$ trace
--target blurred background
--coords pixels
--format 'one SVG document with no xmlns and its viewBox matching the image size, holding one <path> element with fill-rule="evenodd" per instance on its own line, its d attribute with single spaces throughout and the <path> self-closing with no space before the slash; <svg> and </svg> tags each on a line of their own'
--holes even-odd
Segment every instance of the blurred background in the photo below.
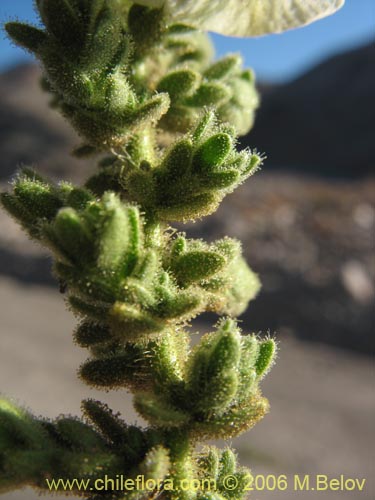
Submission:
<svg viewBox="0 0 375 500">
<path fill-rule="evenodd" d="M 302 29 L 255 39 L 238 39 L 212 35 L 219 56 L 231 52 L 242 52 L 246 65 L 255 68 L 262 101 L 253 130 L 240 142 L 268 155 L 262 171 L 225 200 L 216 214 L 200 222 L 183 228 L 192 236 L 213 240 L 226 235 L 239 238 L 251 267 L 259 274 L 264 288 L 241 319 L 244 330 L 270 332 L 280 340 L 280 359 L 262 387 L 272 406 L 271 413 L 249 433 L 233 442 L 243 461 L 259 474 L 328 474 L 331 478 L 340 476 L 368 478 L 364 492 L 255 492 L 253 500 L 302 498 L 341 499 L 375 499 L 374 413 L 375 397 L 373 356 L 375 316 L 375 3 L 371 0 L 347 0 L 344 8 L 333 16 Z M 100 394 L 82 385 L 74 373 L 86 354 L 70 341 L 74 320 L 66 310 L 50 272 L 50 261 L 44 251 L 29 241 L 2 210 L 0 214 L 0 366 L 1 390 L 41 414 L 52 417 L 69 412 L 77 415 L 82 397 L 100 397 L 131 421 L 140 420 L 132 410 L 130 397 L 124 393 Z M 39 89 L 40 69 L 29 56 L 10 44 L 3 35 L 0 41 L 0 183 L 3 190 L 20 165 L 28 164 L 53 178 L 80 182 L 95 166 L 86 161 L 70 158 L 69 153 L 78 141 L 72 129 L 47 105 L 48 97 Z M 0 20 L 18 19 L 38 22 L 30 0 L 0 0 Z M 2 495 L 8 500 L 38 498 L 29 490 Z M 208 315 L 193 327 L 205 332 L 216 318 Z"/>
</svg>

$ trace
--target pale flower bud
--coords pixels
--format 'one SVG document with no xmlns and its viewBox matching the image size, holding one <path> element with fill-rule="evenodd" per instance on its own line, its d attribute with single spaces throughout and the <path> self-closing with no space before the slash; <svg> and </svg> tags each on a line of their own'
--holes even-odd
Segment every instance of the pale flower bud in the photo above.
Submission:
<svg viewBox="0 0 375 500">
<path fill-rule="evenodd" d="M 271 33 L 278 33 L 303 26 L 330 15 L 343 6 L 345 0 L 137 0 L 137 3 L 153 8 L 160 8 L 164 6 L 170 22 L 180 22 L 191 25 L 199 29 L 210 31 L 230 36 L 247 37 L 259 36 Z"/>
</svg>

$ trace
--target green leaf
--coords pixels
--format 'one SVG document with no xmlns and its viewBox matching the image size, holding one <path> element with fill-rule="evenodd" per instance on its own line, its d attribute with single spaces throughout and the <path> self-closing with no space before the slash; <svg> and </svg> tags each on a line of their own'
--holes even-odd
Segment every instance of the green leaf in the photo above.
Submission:
<svg viewBox="0 0 375 500">
<path fill-rule="evenodd" d="M 206 70 L 204 74 L 207 79 L 212 80 L 221 79 L 225 78 L 239 68 L 241 67 L 242 61 L 241 55 L 233 54 L 225 57 L 213 64 Z"/>
<path fill-rule="evenodd" d="M 109 304 L 98 301 L 90 302 L 86 300 L 83 300 L 78 297 L 74 296 L 69 296 L 69 303 L 73 310 L 79 314 L 83 316 L 87 317 L 95 321 L 103 322 L 107 319 L 110 307 Z"/>
<path fill-rule="evenodd" d="M 171 251 L 172 258 L 175 258 L 181 255 L 186 252 L 187 248 L 187 244 L 186 240 L 184 236 L 178 236 L 174 241 L 172 246 Z"/>
<path fill-rule="evenodd" d="M 74 339 L 79 346 L 84 347 L 89 347 L 99 343 L 107 342 L 112 339 L 112 335 L 108 326 L 95 323 L 88 321 L 83 321 L 76 330 L 74 335 Z"/>
<path fill-rule="evenodd" d="M 137 128 L 148 122 L 156 122 L 167 112 L 170 104 L 170 99 L 166 93 L 161 93 L 154 96 L 134 110 L 135 111 L 130 112 L 119 118 L 119 125 L 128 126 L 128 127 Z"/>
<path fill-rule="evenodd" d="M 3 450 L 16 448 L 24 449 L 31 448 L 42 449 L 46 441 L 46 434 L 43 429 L 31 414 L 20 408 L 10 401 L 4 398 L 0 398 L 0 448 Z"/>
<path fill-rule="evenodd" d="M 128 26 L 135 48 L 135 57 L 138 59 L 148 54 L 149 51 L 160 41 L 166 27 L 165 24 L 165 17 L 162 9 L 155 9 L 153 4 L 151 9 L 143 7 L 142 2 L 133 4 L 133 1 L 129 11 L 127 22 Z"/>
<path fill-rule="evenodd" d="M 54 232 L 57 238 L 57 242 L 64 253 L 77 262 L 84 262 L 90 255 L 90 249 L 92 252 L 91 238 L 88 229 L 84 224 L 77 212 L 71 208 L 64 208 L 59 211 L 51 228 L 52 232 Z"/>
<path fill-rule="evenodd" d="M 219 461 L 220 453 L 218 449 L 211 446 L 204 449 L 202 453 L 198 457 L 198 462 L 199 468 L 204 472 L 205 476 L 211 477 L 216 480 L 219 470 Z"/>
<path fill-rule="evenodd" d="M 137 393 L 134 398 L 134 405 L 136 409 L 144 419 L 145 418 L 151 425 L 167 428 L 180 427 L 189 421 L 189 415 L 173 407 L 169 404 L 153 394 L 147 393 Z"/>
<path fill-rule="evenodd" d="M 225 258 L 216 252 L 204 251 L 188 251 L 182 255 L 175 261 L 173 263 L 172 269 L 179 283 L 183 284 L 183 286 L 196 282 L 205 280 L 220 270 L 224 266 L 226 262 Z"/>
<path fill-rule="evenodd" d="M 41 18 L 49 33 L 55 37 L 60 43 L 69 46 L 74 46 L 79 47 L 82 42 L 82 35 L 84 32 L 83 26 L 81 22 L 81 17 L 79 9 L 69 0 L 37 0 L 37 5 Z"/>
<path fill-rule="evenodd" d="M 140 454 L 143 446 L 143 433 L 138 429 L 132 428 L 128 426 L 116 415 L 112 411 L 107 405 L 99 401 L 91 399 L 82 401 L 82 407 L 84 414 L 96 427 L 102 434 L 105 437 L 115 444 L 120 446 L 129 441 L 128 445 L 132 452 L 133 453 Z"/>
<path fill-rule="evenodd" d="M 255 365 L 259 350 L 259 345 L 260 343 L 254 335 L 248 335 L 241 338 L 241 357 L 238 369 L 239 379 L 239 383 L 237 397 L 240 402 L 244 401 L 253 393 L 256 386 L 255 384 L 257 376 Z"/>
<path fill-rule="evenodd" d="M 190 69 L 185 69 L 181 70 L 177 70 L 168 74 L 160 80 L 157 89 L 160 92 L 167 92 L 172 100 L 192 93 L 197 87 L 199 83 L 200 79 L 200 75 L 196 72 Z"/>
<path fill-rule="evenodd" d="M 211 172 L 209 176 L 207 177 L 205 185 L 207 188 L 214 189 L 225 189 L 237 184 L 240 179 L 240 174 L 237 170 L 229 169 L 228 170 L 219 172 Z"/>
<path fill-rule="evenodd" d="M 17 197 L 9 193 L 1 193 L 1 202 L 6 211 L 28 230 L 33 234 L 38 234 L 38 231 L 33 231 L 33 226 L 35 222 L 35 218 L 29 211 L 17 198 Z"/>
<path fill-rule="evenodd" d="M 206 419 L 196 423 L 193 433 L 198 438 L 203 439 L 228 439 L 239 435 L 253 427 L 258 421 L 262 419 L 269 409 L 268 401 L 255 393 L 246 403 L 238 405 L 233 405 L 223 413 L 218 415 L 216 414 L 206 417 Z"/>
<path fill-rule="evenodd" d="M 170 462 L 168 452 L 164 447 L 160 446 L 156 446 L 147 453 L 143 461 L 140 465 L 139 469 L 146 481 L 149 479 L 153 479 L 157 481 L 164 479 L 167 475 L 169 471 L 170 466 Z"/>
<path fill-rule="evenodd" d="M 139 358 L 140 352 L 129 348 L 129 352 L 116 355 L 109 355 L 105 357 L 97 359 L 90 359 L 81 366 L 79 371 L 80 377 L 88 384 L 100 388 L 131 387 L 138 386 L 137 374 L 137 370 L 142 371 L 142 362 Z M 140 378 L 139 385 L 142 386 L 142 378 Z"/>
<path fill-rule="evenodd" d="M 58 209 L 62 206 L 62 202 L 51 186 L 38 180 L 33 180 L 27 177 L 20 176 L 16 181 L 14 187 L 14 192 L 18 199 L 25 207 L 35 219 L 40 218 L 49 219 L 55 216 Z"/>
<path fill-rule="evenodd" d="M 234 474 L 236 470 L 236 466 L 237 462 L 236 456 L 233 452 L 232 450 L 227 448 L 222 453 L 220 459 L 220 472 L 219 479 L 223 479 L 228 475 Z"/>
<path fill-rule="evenodd" d="M 212 412 L 220 414 L 224 412 L 235 396 L 237 391 L 238 383 L 237 367 L 240 360 L 240 336 L 233 321 L 227 319 L 218 328 L 216 333 L 204 336 L 192 355 L 189 363 L 188 378 L 188 385 L 192 397 L 196 398 L 191 409 L 195 412 L 212 413 Z"/>
<path fill-rule="evenodd" d="M 77 450 L 85 451 L 95 453 L 99 450 L 105 448 L 105 443 L 101 436 L 93 430 L 93 429 L 76 418 L 70 417 L 60 417 L 55 424 L 57 431 L 63 440 L 67 442 L 68 445 Z"/>
<path fill-rule="evenodd" d="M 112 70 L 116 67 L 116 63 L 124 59 L 129 52 L 130 41 L 125 32 L 124 27 L 124 23 L 120 16 L 115 17 L 108 6 L 104 6 L 95 17 L 95 22 L 93 30 L 90 34 L 90 42 L 87 46 L 85 57 L 85 62 L 86 68 L 95 69 L 100 68 L 104 71 Z"/>
<path fill-rule="evenodd" d="M 249 267 L 244 259 L 240 255 L 233 260 L 225 271 L 224 277 L 225 279 L 230 278 L 230 286 L 225 293 L 226 298 L 225 303 L 221 304 L 219 310 L 220 314 L 227 314 L 231 316 L 238 316 L 243 313 L 246 309 L 250 300 L 253 300 L 257 295 L 260 289 L 260 282 L 258 277 Z"/>
<path fill-rule="evenodd" d="M 191 159 L 193 151 L 192 142 L 188 139 L 183 139 L 172 146 L 172 147 L 165 157 L 162 164 L 162 168 L 164 168 L 169 176 L 174 176 L 178 179 L 188 174 L 189 168 L 191 163 Z"/>
<path fill-rule="evenodd" d="M 272 366 L 276 356 L 276 343 L 273 339 L 269 339 L 264 341 L 260 344 L 259 349 L 258 355 L 255 366 L 256 372 L 259 379 L 263 378 L 268 372 Z"/>
<path fill-rule="evenodd" d="M 131 276 L 135 279 L 141 280 L 145 284 L 152 284 L 159 270 L 159 257 L 155 251 L 149 249 L 143 259 L 139 259 L 138 263 L 133 272 Z"/>
<path fill-rule="evenodd" d="M 193 138 L 194 142 L 197 142 L 202 139 L 202 137 L 208 133 L 212 128 L 215 124 L 216 119 L 215 114 L 211 111 L 207 111 L 203 116 L 196 127 L 196 128 L 193 133 Z"/>
<path fill-rule="evenodd" d="M 142 334 L 156 334 L 162 330 L 165 326 L 163 321 L 161 321 L 147 313 L 142 311 L 139 307 L 130 305 L 123 302 L 116 301 L 109 312 L 109 323 L 116 335 L 122 337 L 127 340 L 133 340 Z"/>
<path fill-rule="evenodd" d="M 225 133 L 219 133 L 210 138 L 201 145 L 195 153 L 193 161 L 195 169 L 204 172 L 208 172 L 222 165 L 230 153 L 233 146 L 231 137 Z"/>
<path fill-rule="evenodd" d="M 199 293 L 191 293 L 191 291 L 184 292 L 180 291 L 179 292 L 170 294 L 166 297 L 162 297 L 159 307 L 156 309 L 155 314 L 157 313 L 160 318 L 166 318 L 170 319 L 175 318 L 182 322 L 183 318 L 185 321 L 195 316 L 196 311 L 202 303 Z"/>
<path fill-rule="evenodd" d="M 218 105 L 222 102 L 227 100 L 231 97 L 230 90 L 225 86 L 227 85 L 217 82 L 209 82 L 207 83 L 203 83 L 192 96 L 185 98 L 184 102 L 189 106 L 198 107 Z"/>
<path fill-rule="evenodd" d="M 15 22 L 9 22 L 5 24 L 5 29 L 10 38 L 17 44 L 30 51 L 34 53 L 38 53 L 46 42 L 47 40 L 47 34 L 43 31 L 39 29 L 29 25 L 23 23 Z"/>
<path fill-rule="evenodd" d="M 108 193 L 104 195 L 102 204 L 103 208 L 102 215 L 99 220 L 98 240 L 99 248 L 98 261 L 98 266 L 105 271 L 110 272 L 115 272 L 121 266 L 124 270 L 125 275 L 129 274 L 132 270 L 137 260 L 138 252 L 138 248 L 140 241 L 140 227 L 139 214 L 136 208 L 128 207 L 125 209 L 119 199 L 112 193 Z"/>
<path fill-rule="evenodd" d="M 168 221 L 172 220 L 186 222 L 203 216 L 213 212 L 217 207 L 218 201 L 214 194 L 210 193 L 201 193 L 203 194 L 196 195 L 184 202 L 171 204 L 170 206 L 160 206 L 157 210 L 157 214 L 162 221 Z"/>
</svg>

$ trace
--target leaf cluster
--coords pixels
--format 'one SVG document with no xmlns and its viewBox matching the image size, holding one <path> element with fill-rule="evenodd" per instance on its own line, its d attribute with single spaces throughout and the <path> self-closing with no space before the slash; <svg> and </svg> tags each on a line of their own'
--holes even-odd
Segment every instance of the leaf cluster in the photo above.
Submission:
<svg viewBox="0 0 375 500">
<path fill-rule="evenodd" d="M 80 496 L 84 495 L 88 498 L 94 498 L 97 494 L 80 487 L 81 481 L 90 480 L 93 485 L 95 479 L 102 479 L 107 474 L 109 478 L 122 474 L 130 479 L 141 475 L 146 479 L 162 480 L 167 476 L 170 464 L 167 450 L 159 443 L 160 437 L 152 430 L 142 430 L 135 426 L 128 426 L 123 422 L 107 407 L 101 403 L 91 400 L 84 401 L 82 406 L 85 416 L 91 425 L 73 417 L 60 417 L 53 421 L 37 418 L 8 400 L 0 399 L 0 494 L 16 486 L 31 485 L 45 491 L 49 491 L 47 480 L 58 478 L 71 481 L 79 477 L 79 484 L 73 483 L 72 493 Z M 145 491 L 140 490 L 121 497 L 131 500 L 145 498 Z M 110 498 L 120 498 L 116 492 Z"/>
<path fill-rule="evenodd" d="M 124 148 L 134 134 L 141 131 L 147 124 L 159 122 L 160 127 L 173 135 L 177 132 L 186 132 L 196 121 L 204 107 L 215 107 L 220 119 L 232 123 L 238 133 L 243 134 L 250 129 L 258 102 L 252 71 L 241 69 L 241 58 L 235 54 L 210 65 L 212 49 L 206 37 L 191 27 L 178 24 L 166 25 L 162 10 L 133 5 L 128 13 L 119 0 L 35 0 L 43 29 L 23 23 L 11 22 L 6 24 L 7 32 L 14 42 L 36 55 L 42 62 L 45 74 L 44 85 L 53 95 L 53 103 L 71 123 L 84 140 L 84 148 L 78 152 Z"/>
</svg>

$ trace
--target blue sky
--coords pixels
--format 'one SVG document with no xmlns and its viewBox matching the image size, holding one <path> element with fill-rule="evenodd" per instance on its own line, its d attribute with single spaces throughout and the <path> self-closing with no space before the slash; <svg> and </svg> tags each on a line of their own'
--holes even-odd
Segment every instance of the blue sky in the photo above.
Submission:
<svg viewBox="0 0 375 500">
<path fill-rule="evenodd" d="M 375 0 L 347 0 L 344 8 L 333 16 L 322 20 L 302 29 L 295 30 L 279 35 L 271 35 L 254 39 L 243 39 L 223 37 L 218 35 L 212 35 L 218 55 L 223 55 L 229 52 L 241 52 L 245 60 L 245 64 L 254 68 L 259 80 L 273 81 L 278 82 L 287 81 L 299 75 L 307 69 L 330 55 L 356 47 L 375 39 Z M 32 0 L 0 0 L 0 19 L 2 23 L 10 19 L 27 20 L 37 22 Z M 30 56 L 10 44 L 3 33 L 0 39 L 0 71 L 8 68 L 18 63 L 29 60 Z"/>
</svg>

